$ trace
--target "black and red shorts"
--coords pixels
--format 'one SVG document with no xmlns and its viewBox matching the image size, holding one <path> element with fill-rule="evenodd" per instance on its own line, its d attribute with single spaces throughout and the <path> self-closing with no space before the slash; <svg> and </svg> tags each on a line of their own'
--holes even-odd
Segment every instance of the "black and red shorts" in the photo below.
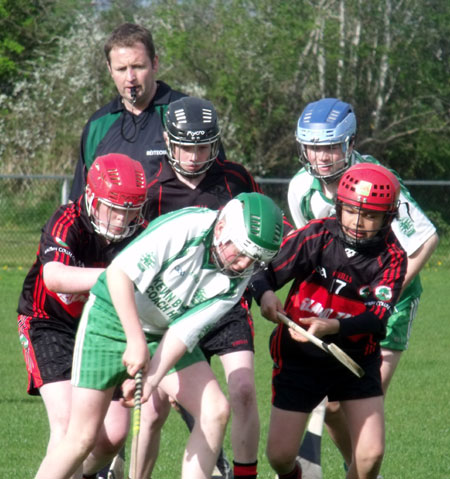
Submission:
<svg viewBox="0 0 450 479">
<path fill-rule="evenodd" d="M 239 351 L 254 351 L 254 336 L 253 321 L 245 300 L 237 304 L 222 318 L 217 322 L 213 329 L 206 334 L 198 343 L 209 362 L 213 355 L 222 355 Z"/>
<path fill-rule="evenodd" d="M 38 389 L 45 384 L 60 381 L 70 380 L 72 367 L 72 362 L 76 332 L 71 327 L 64 324 L 50 320 L 41 320 L 23 315 L 18 315 L 18 322 L 19 336 L 21 342 L 28 375 L 28 385 L 27 390 L 30 395 L 39 395 Z"/>
<path fill-rule="evenodd" d="M 357 377 L 337 360 L 310 343 L 300 343 L 291 339 L 286 326 L 278 326 L 271 335 L 270 348 L 273 361 L 272 384 L 272 404 L 279 409 L 309 413 L 327 396 L 329 401 L 341 401 L 374 397 L 382 395 L 380 367 L 382 358 L 378 355 L 359 363 L 364 368 L 365 374 L 361 379 Z"/>
</svg>

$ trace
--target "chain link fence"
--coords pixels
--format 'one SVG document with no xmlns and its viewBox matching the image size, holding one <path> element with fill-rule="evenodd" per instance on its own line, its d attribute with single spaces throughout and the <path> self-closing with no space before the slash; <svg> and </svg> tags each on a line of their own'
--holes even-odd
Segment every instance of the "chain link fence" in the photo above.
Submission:
<svg viewBox="0 0 450 479">
<path fill-rule="evenodd" d="M 0 175 L 0 268 L 29 268 L 34 260 L 39 242 L 42 227 L 59 205 L 66 202 L 70 188 L 71 177 L 67 176 L 35 175 L 24 176 L 14 175 Z M 407 186 L 413 196 L 437 227 L 440 237 L 440 244 L 426 268 L 450 267 L 450 181 L 405 181 Z M 290 220 L 289 209 L 287 205 L 287 197 L 288 179 L 257 178 L 265 193 L 273 198 L 285 212 Z"/>
</svg>

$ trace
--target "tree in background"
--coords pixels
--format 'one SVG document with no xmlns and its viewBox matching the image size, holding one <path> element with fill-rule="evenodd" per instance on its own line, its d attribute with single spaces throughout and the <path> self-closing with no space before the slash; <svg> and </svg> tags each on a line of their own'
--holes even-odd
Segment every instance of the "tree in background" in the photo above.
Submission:
<svg viewBox="0 0 450 479">
<path fill-rule="evenodd" d="M 81 129 L 90 111 L 94 111 L 98 100 L 102 95 L 104 62 L 98 47 L 103 39 L 94 22 L 82 13 L 74 16 L 74 24 L 67 32 L 66 36 L 58 39 L 58 46 L 54 53 L 46 55 L 46 62 L 37 60 L 32 61 L 33 67 L 27 77 L 16 81 L 10 95 L 0 97 L 0 106 L 7 111 L 0 119 L 0 131 L 4 131 L 0 153 L 5 159 L 15 160 L 3 162 L 3 173 L 62 173 L 72 170 L 76 159 L 75 149 L 80 137 Z"/>
<path fill-rule="evenodd" d="M 12 88 L 17 80 L 21 79 L 33 70 L 35 60 L 47 61 L 48 56 L 52 54 L 57 47 L 59 38 L 65 34 L 71 24 L 74 11 L 82 9 L 89 5 L 89 0 L 0 0 L 0 81 L 2 93 L 11 93 Z"/>
<path fill-rule="evenodd" d="M 362 0 L 330 0 L 287 2 L 229 0 L 215 1 L 198 0 L 194 2 L 168 0 L 151 2 L 154 9 L 147 17 L 164 52 L 164 61 L 171 64 L 170 76 L 173 83 L 183 78 L 186 86 L 202 85 L 205 95 L 213 100 L 222 113 L 227 151 L 246 164 L 256 173 L 287 177 L 296 167 L 292 160 L 295 156 L 294 133 L 296 119 L 307 102 L 326 96 L 338 96 L 354 105 L 359 122 L 358 148 L 373 154 L 397 169 L 406 177 L 450 178 L 450 166 L 444 161 L 450 145 L 449 41 L 450 9 L 447 1 L 427 2 L 416 0 L 366 2 Z M 421 154 L 424 149 L 428 151 L 425 168 Z"/>
<path fill-rule="evenodd" d="M 43 57 L 36 53 L 47 51 L 41 41 L 33 50 L 29 76 L 22 80 L 15 78 L 13 90 L 0 97 L 1 172 L 72 172 L 78 152 L 79 135 L 87 117 L 114 94 L 104 64 L 102 49 L 105 38 L 118 23 L 129 19 L 152 29 L 160 60 L 160 77 L 179 89 L 212 100 L 220 113 L 224 140 L 229 158 L 243 163 L 256 175 L 289 177 L 298 167 L 294 134 L 296 120 L 306 103 L 325 96 L 338 96 L 354 105 L 360 127 L 357 140 L 358 151 L 369 152 L 397 170 L 406 178 L 450 179 L 450 93 L 449 88 L 450 6 L 447 0 L 379 0 L 371 2 L 360 0 L 301 0 L 294 2 L 274 2 L 270 0 L 130 0 L 126 2 L 104 1 L 73 9 L 69 29 L 66 15 L 52 16 L 51 28 L 55 32 L 65 25 L 64 36 L 50 36 L 48 53 Z M 63 4 L 73 7 L 75 2 L 67 0 Z"/>
</svg>

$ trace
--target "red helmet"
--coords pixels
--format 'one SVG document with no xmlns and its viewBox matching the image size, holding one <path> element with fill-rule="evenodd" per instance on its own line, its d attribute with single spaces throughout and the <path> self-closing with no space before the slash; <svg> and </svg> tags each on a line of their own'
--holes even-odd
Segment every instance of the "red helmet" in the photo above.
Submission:
<svg viewBox="0 0 450 479">
<path fill-rule="evenodd" d="M 118 241 L 133 234 L 138 226 L 143 223 L 142 209 L 146 200 L 146 179 L 142 165 L 126 155 L 115 153 L 111 153 L 106 155 L 97 157 L 87 173 L 86 200 L 88 214 L 94 227 L 95 231 L 111 241 Z M 112 232 L 111 214 L 112 208 L 116 210 L 123 210 L 125 220 L 120 232 Z M 96 211 L 100 202 L 109 208 L 110 213 L 108 219 L 100 219 Z M 127 217 L 134 218 L 128 222 Z"/>
<path fill-rule="evenodd" d="M 395 175 L 383 166 L 371 163 L 359 163 L 349 168 L 343 175 L 339 183 L 337 194 L 337 201 L 341 203 L 359 207 L 364 209 L 377 211 L 396 212 L 398 208 L 398 201 L 400 193 L 400 184 Z"/>
</svg>

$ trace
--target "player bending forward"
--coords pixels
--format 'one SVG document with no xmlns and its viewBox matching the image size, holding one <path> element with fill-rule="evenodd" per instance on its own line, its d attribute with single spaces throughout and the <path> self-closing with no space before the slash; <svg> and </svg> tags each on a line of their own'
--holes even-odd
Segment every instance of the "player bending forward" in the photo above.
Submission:
<svg viewBox="0 0 450 479">
<path fill-rule="evenodd" d="M 277 322 L 277 311 L 284 312 L 300 325 L 325 341 L 335 343 L 364 368 L 365 375 L 359 379 L 333 358 L 281 324 L 273 331 L 270 347 L 273 363 L 273 397 L 266 455 L 280 479 L 301 479 L 301 471 L 296 458 L 309 413 L 327 396 L 331 401 L 340 401 L 349 427 L 352 445 L 352 458 L 347 475 L 347 479 L 373 479 L 377 477 L 384 453 L 384 422 L 383 395 L 380 373 L 380 340 L 385 336 L 387 320 L 399 296 L 407 265 L 406 255 L 391 229 L 391 223 L 398 211 L 399 183 L 394 175 L 381 166 L 364 163 L 351 167 L 341 178 L 337 192 L 336 217 L 310 221 L 308 225 L 286 237 L 279 253 L 266 271 L 258 274 L 252 283 L 252 289 L 265 317 Z M 293 279 L 293 284 L 288 294 L 284 309 L 274 292 Z"/>
<path fill-rule="evenodd" d="M 217 459 L 229 415 L 229 406 L 211 369 L 197 345 L 199 338 L 228 310 L 240 299 L 256 264 L 269 261 L 278 251 L 281 242 L 283 227 L 282 213 L 271 199 L 258 193 L 240 194 L 228 203 L 221 213 L 203 208 L 186 208 L 158 218 L 128 247 L 119 255 L 101 276 L 93 288 L 83 314 L 76 341 L 72 380 L 74 387 L 72 415 L 66 436 L 43 460 L 35 479 L 68 479 L 92 449 L 115 387 L 143 368 L 144 374 L 143 401 L 159 388 L 172 397 L 193 415 L 195 424 L 187 444 L 182 467 L 182 479 L 209 479 Z M 133 401 L 127 396 L 128 403 Z"/>
</svg>

